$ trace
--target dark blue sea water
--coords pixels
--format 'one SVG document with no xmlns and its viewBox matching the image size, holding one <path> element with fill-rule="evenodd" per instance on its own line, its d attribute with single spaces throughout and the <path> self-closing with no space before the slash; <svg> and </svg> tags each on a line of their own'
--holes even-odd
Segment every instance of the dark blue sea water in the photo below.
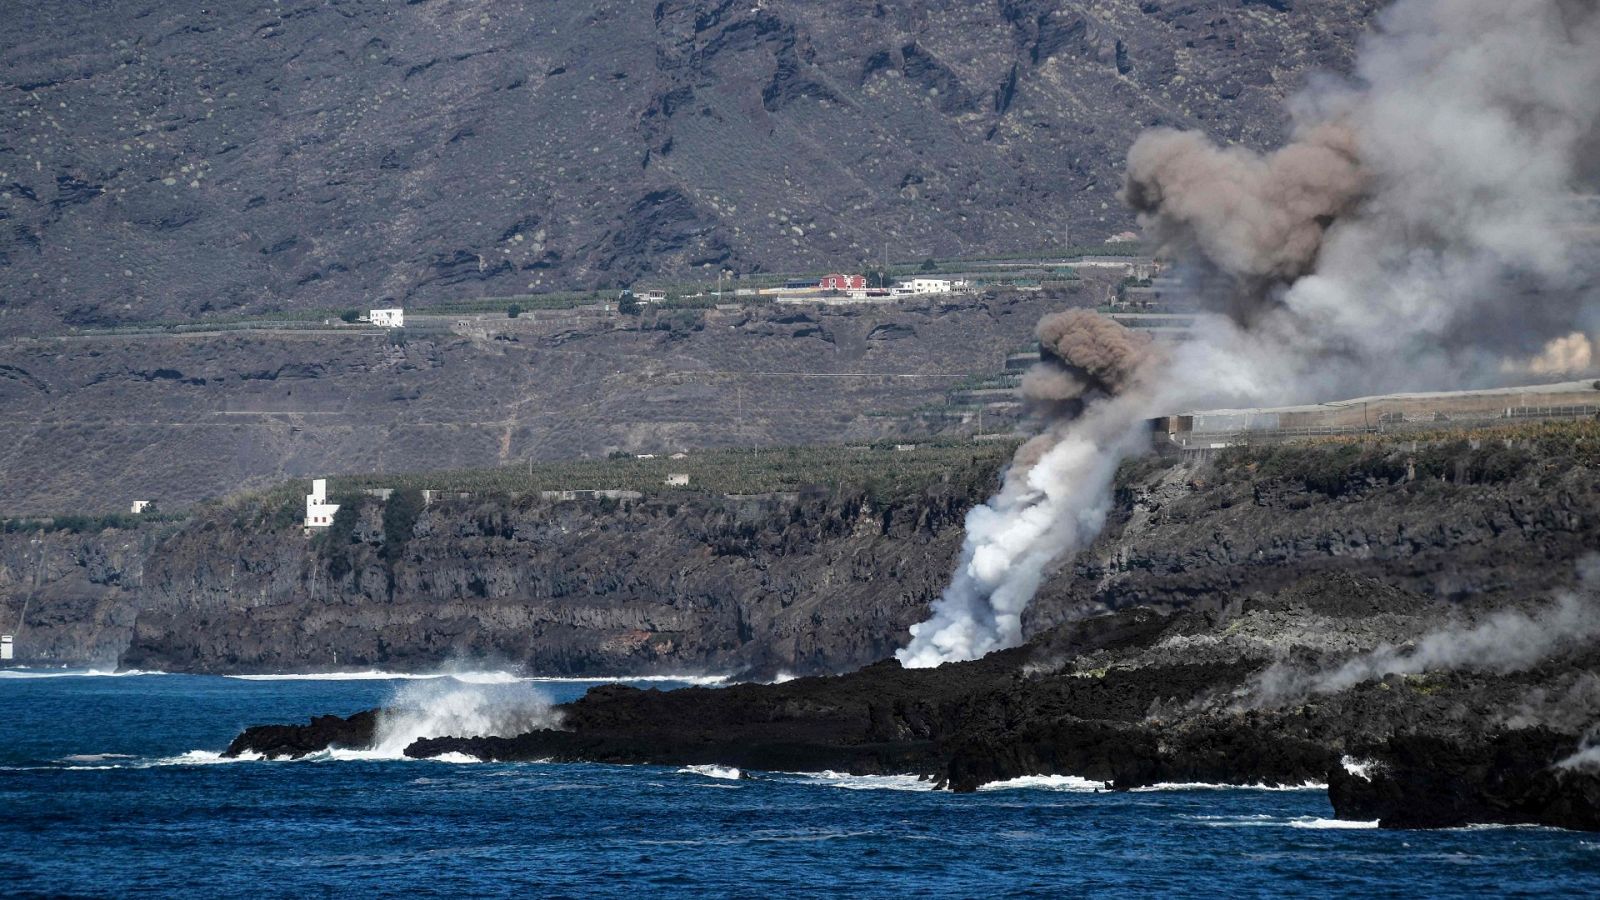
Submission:
<svg viewBox="0 0 1600 900">
<path fill-rule="evenodd" d="M 462 763 L 325 756 L 301 762 L 217 762 L 214 755 L 245 725 L 356 711 L 398 698 L 419 711 L 412 728 L 476 722 L 520 703 L 519 715 L 540 715 L 537 695 L 561 702 L 588 688 L 578 683 L 470 684 L 452 680 L 251 680 L 165 675 L 0 678 L 0 895 L 311 896 L 364 894 L 775 896 L 1155 895 L 1221 897 L 1262 895 L 1489 896 L 1600 894 L 1600 836 L 1541 829 L 1479 829 L 1410 834 L 1335 826 L 1324 792 L 1186 788 L 1109 795 L 1061 781 L 960 795 L 925 790 L 913 780 L 753 773 L 755 780 L 731 780 L 727 772 L 591 765 Z"/>
</svg>

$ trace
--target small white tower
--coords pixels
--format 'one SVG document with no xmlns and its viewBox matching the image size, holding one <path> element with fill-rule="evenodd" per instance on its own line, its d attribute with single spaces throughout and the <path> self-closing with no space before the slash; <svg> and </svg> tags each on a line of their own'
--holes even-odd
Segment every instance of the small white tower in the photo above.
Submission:
<svg viewBox="0 0 1600 900">
<path fill-rule="evenodd" d="M 314 479 L 311 494 L 306 495 L 306 511 L 304 524 L 307 529 L 314 528 L 325 528 L 330 525 L 335 514 L 339 508 L 339 504 L 331 504 L 327 502 L 326 489 L 326 479 Z"/>
</svg>

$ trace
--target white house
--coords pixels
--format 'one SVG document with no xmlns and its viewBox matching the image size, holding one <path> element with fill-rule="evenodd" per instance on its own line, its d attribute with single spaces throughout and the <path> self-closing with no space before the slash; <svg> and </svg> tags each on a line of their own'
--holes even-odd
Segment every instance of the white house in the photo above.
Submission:
<svg viewBox="0 0 1600 900">
<path fill-rule="evenodd" d="M 670 486 L 685 487 L 689 485 L 690 481 L 690 476 L 686 473 L 669 473 L 666 478 L 665 485 Z"/>
<path fill-rule="evenodd" d="M 151 505 L 152 501 L 146 500 L 134 500 L 131 505 L 131 513 L 135 515 L 141 514 Z"/>
<path fill-rule="evenodd" d="M 390 328 L 399 328 L 404 327 L 404 308 L 371 309 L 368 315 L 370 323 L 375 326 Z"/>
<path fill-rule="evenodd" d="M 910 287 L 910 293 L 918 295 L 929 294 L 946 294 L 952 292 L 953 282 L 947 279 L 917 278 L 902 284 L 901 287 Z"/>
<path fill-rule="evenodd" d="M 306 496 L 306 511 L 304 524 L 306 528 L 325 528 L 330 525 L 334 516 L 339 508 L 339 504 L 331 504 L 327 502 L 326 488 L 326 479 L 313 479 L 312 492 Z"/>
</svg>

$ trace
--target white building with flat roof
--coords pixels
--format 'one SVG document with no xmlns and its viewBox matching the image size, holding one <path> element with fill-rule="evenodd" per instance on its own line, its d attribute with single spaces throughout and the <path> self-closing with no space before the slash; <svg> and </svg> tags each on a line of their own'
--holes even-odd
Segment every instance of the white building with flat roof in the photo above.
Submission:
<svg viewBox="0 0 1600 900">
<path fill-rule="evenodd" d="M 152 501 L 146 500 L 133 500 L 131 506 L 131 514 L 138 515 L 143 513 L 151 505 Z"/>
<path fill-rule="evenodd" d="M 934 294 L 948 294 L 953 290 L 955 283 L 948 279 L 916 278 L 904 283 L 900 287 L 909 288 L 911 294 L 917 295 Z"/>
<path fill-rule="evenodd" d="M 399 328 L 404 327 L 404 308 L 384 308 L 382 309 L 371 309 L 368 315 L 370 323 L 375 326 L 389 328 Z"/>
<path fill-rule="evenodd" d="M 312 492 L 306 496 L 306 509 L 304 525 L 307 529 L 328 527 L 339 508 L 338 504 L 327 503 L 326 479 L 314 479 L 312 485 Z"/>
</svg>

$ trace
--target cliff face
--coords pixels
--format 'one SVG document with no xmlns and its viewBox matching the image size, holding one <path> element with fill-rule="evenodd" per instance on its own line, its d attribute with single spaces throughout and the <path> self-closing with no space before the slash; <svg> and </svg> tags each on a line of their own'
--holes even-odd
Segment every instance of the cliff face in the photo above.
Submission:
<svg viewBox="0 0 1600 900">
<path fill-rule="evenodd" d="M 102 658 L 114 647 L 123 666 L 198 671 L 249 671 L 342 668 L 433 669 L 454 659 L 570 674 L 689 672 L 812 673 L 847 670 L 889 656 L 942 590 L 960 549 L 962 514 L 993 488 L 992 472 L 967 470 L 901 499 L 880 499 L 846 487 L 764 499 L 693 496 L 618 504 L 490 499 L 449 501 L 429 506 L 397 540 L 378 500 L 366 500 L 346 529 L 306 539 L 286 511 L 256 504 L 210 509 L 169 535 L 108 531 L 94 537 L 46 536 L 43 552 L 28 533 L 0 537 L 0 621 L 12 621 L 32 596 L 19 647 L 30 660 L 60 664 Z M 1540 597 L 1574 582 L 1577 560 L 1600 547 L 1600 476 L 1591 461 L 1594 425 L 1551 428 L 1540 438 L 1387 446 L 1364 454 L 1317 447 L 1256 450 L 1193 467 L 1148 459 L 1124 469 L 1117 513 L 1097 544 L 1049 578 L 1027 619 L 1029 634 L 1093 612 L 1139 604 L 1171 609 L 1269 601 L 1300 584 L 1349 583 L 1358 618 L 1414 598 L 1470 613 Z M 1312 622 L 1305 627 L 1342 635 L 1351 626 Z"/>
<path fill-rule="evenodd" d="M 61 532 L 0 534 L 0 631 L 18 635 L 18 661 L 31 664 L 84 666 L 105 669 L 116 668 L 132 634 L 144 568 L 163 536 L 159 526 L 129 530 L 108 530 L 90 535 Z"/>
<path fill-rule="evenodd" d="M 1551 437 L 1533 442 L 1494 437 L 1416 444 L 1397 442 L 1378 452 L 1344 444 L 1231 451 L 1214 464 L 1193 468 L 1142 464 L 1123 481 L 1115 514 L 1096 542 L 1047 582 L 1028 614 L 1026 626 L 1033 633 L 1094 610 L 1136 605 L 1178 609 L 1204 597 L 1272 592 L 1307 576 L 1365 575 L 1429 597 L 1488 605 L 1542 594 L 1575 581 L 1575 561 L 1600 549 L 1600 473 L 1593 464 L 1593 425 L 1533 430 Z"/>
<path fill-rule="evenodd" d="M 138 621 L 123 662 L 135 667 L 192 670 L 288 670 L 342 667 L 428 670 L 452 660 L 520 665 L 553 674 L 828 671 L 859 666 L 887 655 L 940 589 L 951 563 L 968 494 L 940 488 L 893 508 L 875 507 L 858 494 L 817 494 L 796 499 L 651 501 L 628 504 L 530 501 L 438 503 L 420 514 L 413 537 L 399 550 L 384 542 L 380 503 L 365 506 L 348 543 L 304 538 L 295 529 L 256 535 L 225 525 L 192 527 L 165 545 L 147 569 Z"/>
<path fill-rule="evenodd" d="M 0 37 L 0 113 L 10 125 L 0 148 L 0 332 L 289 308 L 375 305 L 386 296 L 414 308 L 432 301 L 627 281 L 643 273 L 807 268 L 879 258 L 888 240 L 897 259 L 1055 245 L 1066 222 L 1080 240 L 1096 240 L 1131 224 L 1114 197 L 1131 137 L 1148 125 L 1202 127 L 1222 139 L 1263 146 L 1283 133 L 1282 100 L 1316 70 L 1345 71 L 1355 42 L 1380 0 L 1059 3 L 1054 0 L 867 2 L 863 0 L 630 0 L 577 4 L 556 0 L 294 3 L 24 2 L 7 5 L 9 26 Z"/>
</svg>

